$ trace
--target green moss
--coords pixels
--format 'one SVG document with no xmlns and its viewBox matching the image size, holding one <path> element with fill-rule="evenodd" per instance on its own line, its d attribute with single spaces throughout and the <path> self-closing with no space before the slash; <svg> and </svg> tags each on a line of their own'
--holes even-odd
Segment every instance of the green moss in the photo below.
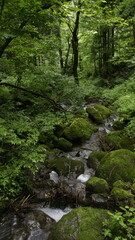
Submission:
<svg viewBox="0 0 135 240">
<path fill-rule="evenodd" d="M 128 149 L 132 151 L 134 150 L 135 146 L 134 141 L 124 134 L 124 131 L 113 131 L 109 133 L 105 136 L 105 142 L 109 145 L 111 149 L 116 149 L 123 148 Z"/>
<path fill-rule="evenodd" d="M 53 147 L 53 143 L 57 141 L 58 138 L 55 136 L 53 130 L 52 130 L 45 132 L 43 131 L 40 133 L 39 140 L 40 143 L 45 144 L 48 146 Z"/>
<path fill-rule="evenodd" d="M 113 183 L 118 180 L 121 180 L 127 182 L 132 182 L 134 178 L 135 174 L 135 153 L 134 153 L 129 150 L 123 149 L 119 149 L 121 150 L 116 150 L 109 153 L 104 156 L 101 160 L 99 168 L 97 170 L 96 175 L 107 180 L 107 182 L 112 183 Z"/>
<path fill-rule="evenodd" d="M 89 168 L 97 169 L 98 166 L 100 161 L 106 154 L 105 152 L 101 151 L 93 151 L 89 156 L 87 162 L 87 164 Z"/>
<path fill-rule="evenodd" d="M 64 134 L 67 139 L 71 141 L 74 141 L 88 139 L 92 134 L 94 130 L 95 132 L 95 127 L 91 124 L 86 119 L 80 118 L 78 118 L 74 120 L 70 126 L 65 129 Z"/>
<path fill-rule="evenodd" d="M 90 106 L 89 105 L 86 109 L 87 114 L 88 112 L 89 117 L 91 117 L 98 123 L 102 123 L 108 116 L 109 118 L 110 112 L 110 110 L 104 106 L 100 105 L 96 105 L 92 107 Z"/>
<path fill-rule="evenodd" d="M 48 160 L 47 165 L 47 167 L 51 169 L 56 171 L 57 173 L 65 175 L 71 172 L 76 172 L 78 174 L 82 174 L 80 173 L 84 172 L 84 164 L 80 161 L 67 158 L 58 158 L 54 159 Z"/>
<path fill-rule="evenodd" d="M 98 240 L 104 240 L 104 238 L 102 235 L 102 223 L 108 216 L 107 211 L 102 209 L 98 209 L 89 207 L 84 207 L 82 208 L 77 208 L 73 210 L 62 218 L 55 226 L 49 238 L 49 240 Z"/>
<path fill-rule="evenodd" d="M 88 115 L 86 111 L 84 110 L 79 110 L 75 112 L 75 117 L 78 118 L 82 118 L 87 119 L 88 117 Z"/>
<path fill-rule="evenodd" d="M 124 200 L 133 198 L 133 196 L 131 192 L 117 187 L 114 187 L 111 192 L 111 195 L 115 196 L 113 197 L 119 200 Z"/>
<path fill-rule="evenodd" d="M 62 150 L 65 151 L 70 151 L 72 148 L 73 144 L 66 139 L 64 138 L 59 138 L 56 144 L 56 148 L 57 147 Z"/>
<path fill-rule="evenodd" d="M 119 188 L 127 190 L 130 188 L 131 184 L 128 182 L 124 182 L 121 180 L 119 180 L 113 183 L 113 187 Z"/>
<path fill-rule="evenodd" d="M 109 191 L 109 187 L 107 182 L 106 181 L 106 180 L 100 178 L 94 177 L 90 179 L 86 182 L 86 186 L 87 190 L 91 191 L 89 192 L 100 193 L 104 193 Z"/>
</svg>

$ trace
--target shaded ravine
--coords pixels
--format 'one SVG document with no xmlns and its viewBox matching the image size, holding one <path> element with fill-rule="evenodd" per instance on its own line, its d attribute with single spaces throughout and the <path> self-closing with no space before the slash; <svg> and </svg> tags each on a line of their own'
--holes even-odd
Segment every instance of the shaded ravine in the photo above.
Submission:
<svg viewBox="0 0 135 240">
<path fill-rule="evenodd" d="M 1 219 L 0 224 L 0 240 L 26 240 L 24 239 L 31 240 L 47 240 L 50 232 L 53 226 L 55 221 L 59 221 L 63 215 L 67 214 L 67 213 L 73 209 L 69 202 L 62 203 L 67 200 L 62 195 L 59 201 L 59 207 L 56 207 L 54 200 L 50 207 L 50 202 L 45 201 L 41 201 L 41 203 L 35 204 L 34 210 L 31 209 L 19 214 L 9 213 Z M 85 183 L 87 180 L 95 175 L 95 170 L 91 168 L 88 168 L 87 163 L 88 156 L 94 151 L 98 151 L 102 150 L 100 139 L 100 136 L 105 134 L 113 130 L 113 123 L 117 118 L 113 115 L 104 122 L 104 123 L 99 125 L 99 128 L 97 132 L 92 134 L 90 138 L 81 144 L 74 147 L 71 151 L 67 152 L 59 151 L 58 157 L 65 157 L 81 161 L 84 163 L 84 172 L 78 176 L 74 173 L 70 174 L 69 172 L 68 176 L 60 176 L 54 171 L 49 172 L 48 174 L 50 178 L 49 181 L 52 181 L 52 185 L 57 192 L 58 187 L 62 185 L 63 189 L 59 194 L 72 195 L 74 192 L 74 201 L 75 199 L 74 207 L 82 204 L 88 204 L 85 201 L 86 190 L 85 187 Z M 39 221 L 43 221 L 44 217 L 45 217 L 44 224 Z M 33 211 L 37 211 L 36 215 Z M 42 216 L 42 212 L 46 216 Z M 57 194 L 53 196 L 57 197 Z M 49 197 L 50 192 L 48 192 Z M 99 200 L 102 202 L 102 199 Z"/>
</svg>

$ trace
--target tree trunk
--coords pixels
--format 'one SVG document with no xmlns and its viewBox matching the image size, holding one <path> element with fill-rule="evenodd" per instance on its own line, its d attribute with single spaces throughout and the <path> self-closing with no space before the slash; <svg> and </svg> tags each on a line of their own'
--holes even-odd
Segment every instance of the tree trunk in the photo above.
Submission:
<svg viewBox="0 0 135 240">
<path fill-rule="evenodd" d="M 79 24 L 80 12 L 79 10 L 76 14 L 76 19 L 74 29 L 72 33 L 72 41 L 73 57 L 73 72 L 74 80 L 76 84 L 79 84 L 78 73 L 78 36 Z"/>
</svg>

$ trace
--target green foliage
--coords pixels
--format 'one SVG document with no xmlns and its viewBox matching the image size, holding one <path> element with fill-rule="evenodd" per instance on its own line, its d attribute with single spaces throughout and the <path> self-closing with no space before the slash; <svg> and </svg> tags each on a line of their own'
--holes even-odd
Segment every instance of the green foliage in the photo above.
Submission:
<svg viewBox="0 0 135 240">
<path fill-rule="evenodd" d="M 109 216 L 110 214 L 110 218 L 109 220 L 105 220 L 103 224 L 104 227 L 103 234 L 105 238 L 113 240 L 134 240 L 135 238 L 135 227 L 134 229 L 135 223 L 135 208 L 134 208 L 127 206 L 125 207 L 121 207 L 120 210 L 122 211 L 117 211 L 113 213 L 112 212 L 108 212 Z"/>
</svg>

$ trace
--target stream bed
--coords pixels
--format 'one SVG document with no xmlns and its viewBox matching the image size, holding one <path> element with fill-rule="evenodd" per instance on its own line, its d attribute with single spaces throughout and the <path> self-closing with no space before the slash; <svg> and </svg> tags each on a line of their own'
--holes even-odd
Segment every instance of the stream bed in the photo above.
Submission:
<svg viewBox="0 0 135 240">
<path fill-rule="evenodd" d="M 38 189 L 41 197 L 41 204 L 40 201 L 33 207 L 24 210 L 24 212 L 9 212 L 2 216 L 0 222 L 0 240 L 47 240 L 50 233 L 55 223 L 59 221 L 62 217 L 64 215 L 70 212 L 72 209 L 74 207 L 82 205 L 89 205 L 90 203 L 85 202 L 86 191 L 85 186 L 85 182 L 89 179 L 95 175 L 95 170 L 91 168 L 88 168 L 87 163 L 88 156 L 94 151 L 98 151 L 102 150 L 100 142 L 100 135 L 104 135 L 109 132 L 113 130 L 113 123 L 117 118 L 116 116 L 112 116 L 106 120 L 104 124 L 100 124 L 98 131 L 95 133 L 93 133 L 91 137 L 80 145 L 74 147 L 71 152 L 67 152 L 59 151 L 59 157 L 65 157 L 84 162 L 84 171 L 78 176 L 74 173 L 70 174 L 67 176 L 59 176 L 57 172 L 53 171 L 48 173 L 48 179 L 50 186 L 47 193 L 41 188 Z M 50 196 L 52 194 L 53 202 L 47 201 L 43 201 L 42 196 L 46 195 Z M 95 199 L 101 203 L 107 201 L 103 198 L 99 199 Z M 58 188 L 63 189 L 57 194 Z M 54 196 L 52 193 L 52 188 L 54 191 Z M 74 196 L 73 199 L 71 196 Z M 69 194 L 69 198 L 67 197 Z"/>
</svg>

